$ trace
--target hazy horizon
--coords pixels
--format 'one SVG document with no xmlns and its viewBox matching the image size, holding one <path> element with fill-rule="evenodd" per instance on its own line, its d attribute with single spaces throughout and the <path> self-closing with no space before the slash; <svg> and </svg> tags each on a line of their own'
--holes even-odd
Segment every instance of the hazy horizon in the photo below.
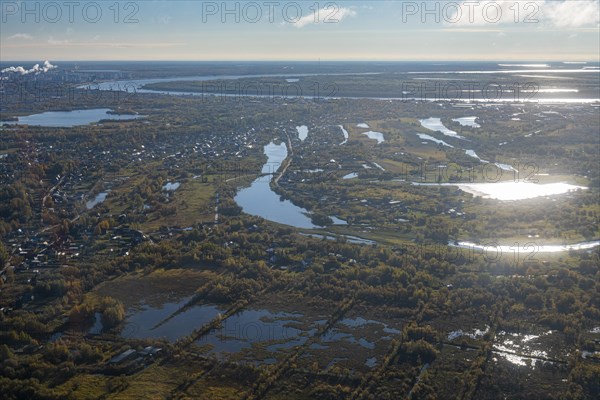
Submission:
<svg viewBox="0 0 600 400">
<path fill-rule="evenodd" d="M 74 63 L 116 63 L 120 62 L 161 63 L 234 63 L 238 62 L 249 63 L 270 63 L 274 62 L 309 63 L 369 63 L 373 62 L 384 63 L 412 63 L 435 62 L 468 63 L 520 62 L 534 62 L 538 63 L 551 62 L 596 63 L 600 63 L 600 57 L 593 59 L 576 58 L 536 59 L 497 59 L 491 58 L 487 59 L 483 58 L 479 59 L 322 59 L 318 60 L 310 59 L 180 59 L 78 59 L 47 59 L 55 63 L 61 62 Z M 47 60 L 44 58 L 33 58 L 29 59 L 5 59 L 0 62 L 2 64 L 24 62 L 38 63 Z"/>
<path fill-rule="evenodd" d="M 394 1 L 282 2 L 206 2 L 174 1 L 97 3 L 93 2 L 64 3 L 54 2 L 1 2 L 2 37 L 0 41 L 3 60 L 36 61 L 40 60 L 95 61 L 317 61 L 497 61 L 599 61 L 600 45 L 598 34 L 600 8 L 598 0 L 567 1 L 563 0 L 509 1 L 443 1 L 432 2 Z"/>
</svg>

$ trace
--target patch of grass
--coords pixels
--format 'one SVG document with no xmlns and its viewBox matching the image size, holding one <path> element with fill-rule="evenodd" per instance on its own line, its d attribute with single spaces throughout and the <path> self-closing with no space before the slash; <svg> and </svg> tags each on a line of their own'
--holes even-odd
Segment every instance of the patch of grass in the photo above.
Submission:
<svg viewBox="0 0 600 400">
<path fill-rule="evenodd" d="M 199 179 L 190 179 L 182 183 L 182 184 L 177 190 L 171 193 L 171 199 L 168 205 L 176 210 L 174 214 L 165 216 L 151 215 L 149 220 L 141 225 L 143 230 L 155 230 L 162 226 L 168 226 L 187 227 L 199 223 L 214 222 L 214 216 L 215 196 L 216 190 L 213 181 L 203 182 Z"/>
<path fill-rule="evenodd" d="M 173 366 L 162 366 L 154 364 L 137 374 L 132 376 L 128 380 L 129 386 L 121 392 L 108 398 L 116 400 L 121 399 L 125 400 L 150 399 L 163 399 L 168 398 L 172 390 L 184 382 L 187 377 L 187 372 L 179 368 L 173 368 Z"/>
<path fill-rule="evenodd" d="M 158 269 L 147 275 L 138 272 L 129 274 L 113 281 L 106 282 L 97 287 L 94 293 L 103 296 L 109 296 L 119 300 L 128 308 L 143 302 L 152 305 L 159 305 L 168 300 L 178 300 L 186 296 L 192 295 L 196 289 L 216 276 L 215 272 L 207 271 L 196 271 L 188 269 L 178 269 L 166 270 Z"/>
<path fill-rule="evenodd" d="M 77 375 L 62 385 L 56 388 L 57 390 L 62 391 L 64 390 L 65 394 L 70 393 L 75 398 L 83 400 L 95 400 L 100 398 L 105 395 L 108 389 L 108 385 L 109 377 L 101 375 L 80 374 L 82 375 Z"/>
</svg>

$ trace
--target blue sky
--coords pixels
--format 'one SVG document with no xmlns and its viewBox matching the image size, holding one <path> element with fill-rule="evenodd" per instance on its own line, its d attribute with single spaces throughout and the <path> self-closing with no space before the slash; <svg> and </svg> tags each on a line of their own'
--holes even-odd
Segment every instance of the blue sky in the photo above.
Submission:
<svg viewBox="0 0 600 400">
<path fill-rule="evenodd" d="M 0 51 L 2 61 L 81 60 L 411 60 L 570 60 L 598 61 L 600 51 L 599 0 L 543 0 L 365 1 L 232 1 L 224 2 L 171 0 L 167 1 L 12 1 L 0 0 Z"/>
</svg>

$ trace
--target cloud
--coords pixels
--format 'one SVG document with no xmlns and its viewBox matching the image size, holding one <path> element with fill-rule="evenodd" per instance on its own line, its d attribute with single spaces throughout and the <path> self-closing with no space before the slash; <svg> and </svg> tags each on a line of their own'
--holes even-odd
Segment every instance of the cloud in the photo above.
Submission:
<svg viewBox="0 0 600 400">
<path fill-rule="evenodd" d="M 311 13 L 301 18 L 295 22 L 290 22 L 289 24 L 297 28 L 302 28 L 307 25 L 319 23 L 326 23 L 331 24 L 340 22 L 344 19 L 348 17 L 353 17 L 357 15 L 356 11 L 352 9 L 344 7 L 337 8 L 329 7 L 324 7 L 316 13 Z"/>
<path fill-rule="evenodd" d="M 13 35 L 8 37 L 8 39 L 20 39 L 27 40 L 31 40 L 34 38 L 30 35 L 25 33 L 17 33 Z"/>
<path fill-rule="evenodd" d="M 561 28 L 577 28 L 589 25 L 597 25 L 600 20 L 600 2 L 597 0 L 582 0 L 578 1 L 566 1 L 562 2 L 552 1 L 545 1 L 543 7 L 543 13 L 545 18 L 554 25 Z"/>
<path fill-rule="evenodd" d="M 600 18 L 600 0 L 514 0 L 510 1 L 492 0 L 475 1 L 469 0 L 463 0 L 457 3 L 459 7 L 453 6 L 443 7 L 445 3 L 441 3 L 440 14 L 446 25 L 459 28 L 469 26 L 495 26 L 508 24 L 522 26 L 533 26 L 543 24 L 550 27 L 567 28 L 579 28 L 587 26 L 598 25 Z"/>
<path fill-rule="evenodd" d="M 41 68 L 39 64 L 35 64 L 31 69 L 26 69 L 22 66 L 12 67 L 12 66 L 4 69 L 0 71 L 0 73 L 18 73 L 22 75 L 26 75 L 31 73 L 35 73 L 36 75 L 40 73 L 45 73 L 58 67 L 45 60 Z"/>
<path fill-rule="evenodd" d="M 49 40 L 48 38 L 48 43 L 52 45 L 56 45 L 57 46 L 62 45 L 66 45 L 70 43 L 70 41 L 68 40 L 57 40 L 50 36 Z"/>
</svg>

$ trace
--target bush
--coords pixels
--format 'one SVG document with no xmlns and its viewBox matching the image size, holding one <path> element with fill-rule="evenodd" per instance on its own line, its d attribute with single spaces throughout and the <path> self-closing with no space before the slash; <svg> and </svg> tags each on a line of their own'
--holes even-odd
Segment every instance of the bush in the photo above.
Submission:
<svg viewBox="0 0 600 400">
<path fill-rule="evenodd" d="M 118 325 L 125 317 L 125 310 L 121 302 L 115 299 L 109 297 L 105 297 L 102 302 L 102 323 L 104 329 L 109 329 L 114 327 Z"/>
</svg>

